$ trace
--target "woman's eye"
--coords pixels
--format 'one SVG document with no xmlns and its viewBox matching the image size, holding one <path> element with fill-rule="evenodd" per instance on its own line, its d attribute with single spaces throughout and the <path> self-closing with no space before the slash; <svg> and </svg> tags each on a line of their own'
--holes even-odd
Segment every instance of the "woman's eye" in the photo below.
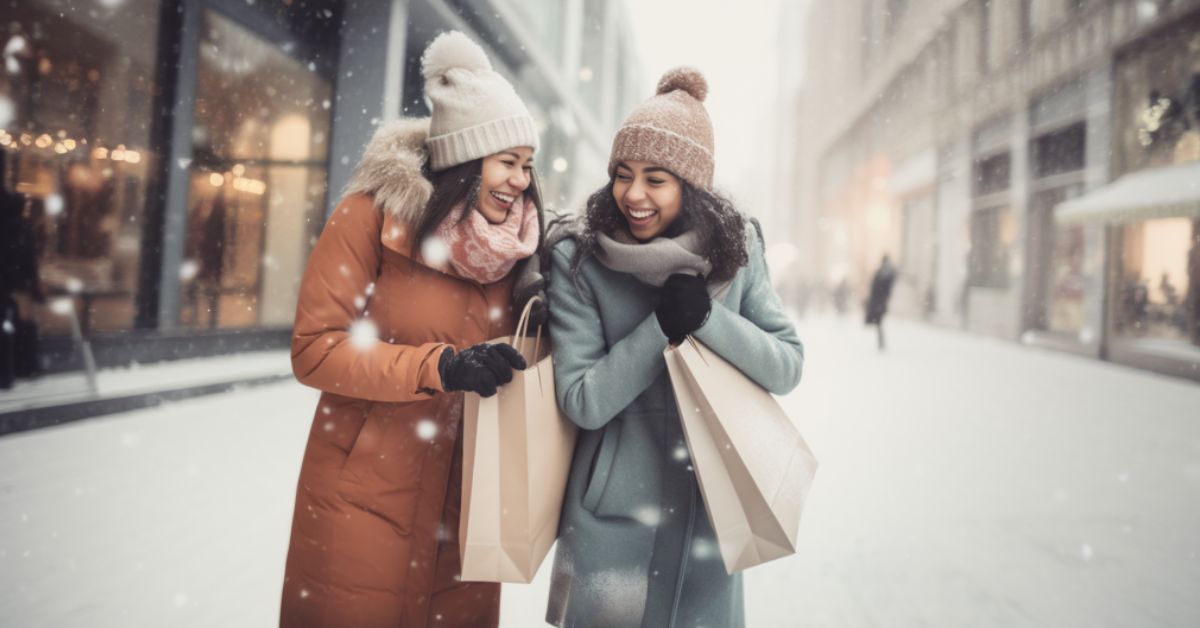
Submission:
<svg viewBox="0 0 1200 628">
<path fill-rule="evenodd" d="M 514 167 L 516 164 L 515 162 L 510 160 L 505 160 L 507 161 L 502 162 L 510 167 Z"/>
<path fill-rule="evenodd" d="M 626 182 L 630 180 L 630 176 L 622 174 L 618 174 L 616 177 L 617 180 L 624 182 Z"/>
<path fill-rule="evenodd" d="M 651 178 L 647 180 L 652 184 L 655 185 L 659 185 L 666 182 L 664 180 L 655 178 Z"/>
</svg>

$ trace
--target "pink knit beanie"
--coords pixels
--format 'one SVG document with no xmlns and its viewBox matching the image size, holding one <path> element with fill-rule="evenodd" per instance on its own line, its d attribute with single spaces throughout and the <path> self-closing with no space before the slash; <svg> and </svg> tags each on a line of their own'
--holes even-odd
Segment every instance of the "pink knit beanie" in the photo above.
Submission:
<svg viewBox="0 0 1200 628">
<path fill-rule="evenodd" d="M 674 173 L 694 186 L 704 189 L 711 189 L 714 167 L 714 144 L 712 124 L 703 104 L 708 88 L 706 80 L 698 70 L 688 67 L 679 67 L 666 72 L 659 81 L 656 95 L 636 107 L 625 120 L 614 138 L 608 171 L 611 178 L 619 161 L 645 161 L 654 163 Z"/>
</svg>

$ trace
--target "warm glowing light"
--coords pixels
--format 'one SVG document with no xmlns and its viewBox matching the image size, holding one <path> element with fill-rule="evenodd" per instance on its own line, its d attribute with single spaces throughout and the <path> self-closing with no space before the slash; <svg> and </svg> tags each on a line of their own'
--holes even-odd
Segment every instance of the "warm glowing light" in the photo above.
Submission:
<svg viewBox="0 0 1200 628">
<path fill-rule="evenodd" d="M 98 147 L 93 150 L 92 154 L 95 159 L 107 159 L 109 152 L 107 148 L 102 147 Z"/>
<path fill-rule="evenodd" d="M 218 173 L 212 173 L 209 178 L 210 184 L 214 187 L 221 187 L 224 182 L 224 178 L 222 174 Z"/>
<path fill-rule="evenodd" d="M 35 144 L 38 148 L 45 148 L 49 146 L 53 143 L 53 139 L 47 134 L 42 134 L 36 139 Z"/>
<path fill-rule="evenodd" d="M 244 175 L 245 171 L 244 165 L 240 164 L 235 164 L 232 169 L 232 173 L 236 176 L 240 177 Z"/>
</svg>

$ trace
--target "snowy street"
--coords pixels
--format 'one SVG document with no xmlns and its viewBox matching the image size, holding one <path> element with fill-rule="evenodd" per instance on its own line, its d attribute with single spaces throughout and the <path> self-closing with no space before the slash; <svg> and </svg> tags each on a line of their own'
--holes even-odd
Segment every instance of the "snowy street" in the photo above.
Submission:
<svg viewBox="0 0 1200 628">
<path fill-rule="evenodd" d="M 799 553 L 746 573 L 748 626 L 948 626 L 1200 626 L 1200 385 L 1099 362 L 901 321 L 889 322 L 890 352 L 877 354 L 874 333 L 852 320 L 819 318 L 798 323 L 808 353 L 804 381 L 787 400 L 821 466 L 801 525 Z M 275 625 L 296 475 L 317 393 L 290 381 L 0 438 L 0 624 L 22 627 L 258 627 Z M 542 626 L 549 568 L 545 563 L 534 585 L 504 587 L 503 627 Z"/>
</svg>

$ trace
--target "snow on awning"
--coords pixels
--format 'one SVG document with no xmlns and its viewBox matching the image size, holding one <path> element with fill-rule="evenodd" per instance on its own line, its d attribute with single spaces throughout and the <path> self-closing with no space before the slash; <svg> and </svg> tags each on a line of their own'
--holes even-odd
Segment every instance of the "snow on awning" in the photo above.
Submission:
<svg viewBox="0 0 1200 628">
<path fill-rule="evenodd" d="M 1096 222 L 1124 222 L 1173 217 L 1200 216 L 1200 161 L 1186 164 L 1162 167 L 1133 172 L 1082 196 L 1057 205 L 1055 215 L 1057 221 L 1063 223 Z"/>
</svg>

